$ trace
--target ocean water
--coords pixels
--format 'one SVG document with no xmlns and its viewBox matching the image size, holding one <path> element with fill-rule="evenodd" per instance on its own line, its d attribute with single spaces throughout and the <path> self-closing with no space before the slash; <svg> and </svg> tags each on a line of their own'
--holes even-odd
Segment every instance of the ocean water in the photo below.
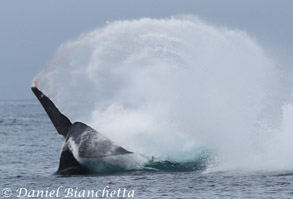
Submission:
<svg viewBox="0 0 293 199">
<path fill-rule="evenodd" d="M 54 59 L 34 78 L 33 84 L 52 100 L 62 113 L 69 117 L 72 122 L 79 121 L 84 122 L 127 150 L 132 151 L 149 159 L 153 156 L 162 162 L 154 164 L 158 170 L 148 169 L 95 175 L 63 176 L 55 175 L 63 142 L 55 130 L 41 106 L 36 100 L 26 101 L 0 101 L 0 113 L 1 157 L 0 161 L 2 195 L 16 198 L 20 196 L 40 198 L 40 194 L 52 194 L 52 198 L 94 198 L 111 196 L 121 198 L 128 196 L 139 198 L 293 198 L 292 184 L 293 172 L 292 146 L 293 134 L 293 115 L 292 74 L 286 72 L 266 54 L 266 50 L 252 37 L 246 32 L 208 23 L 195 16 L 179 16 L 162 19 L 152 19 L 148 18 L 110 22 L 105 26 L 84 34 L 75 40 L 61 44 Z M 170 169 L 170 164 L 160 164 L 165 162 L 172 162 L 176 169 Z M 199 167 L 188 163 L 201 162 Z"/>
<path fill-rule="evenodd" d="M 61 147 L 63 142 L 55 130 L 46 114 L 37 100 L 28 100 L 26 101 L 0 101 L 0 145 L 1 149 L 0 168 L 0 184 L 1 191 L 5 188 L 11 189 L 12 193 L 11 198 L 17 198 L 17 189 L 24 188 L 28 191 L 37 190 L 55 190 L 61 186 L 59 196 L 54 195 L 52 198 L 65 198 L 66 195 L 65 188 L 71 188 L 78 191 L 87 190 L 102 190 L 105 188 L 110 191 L 119 189 L 134 190 L 134 198 L 293 198 L 293 170 L 257 171 L 230 170 L 223 171 L 219 170 L 215 171 L 204 170 L 185 172 L 170 172 L 160 171 L 154 172 L 140 171 L 136 171 L 103 175 L 77 176 L 60 176 L 53 174 L 57 169 Z M 68 197 L 71 198 L 97 198 L 95 197 L 84 197 L 81 195 Z M 121 194 L 119 198 L 123 198 Z"/>
</svg>

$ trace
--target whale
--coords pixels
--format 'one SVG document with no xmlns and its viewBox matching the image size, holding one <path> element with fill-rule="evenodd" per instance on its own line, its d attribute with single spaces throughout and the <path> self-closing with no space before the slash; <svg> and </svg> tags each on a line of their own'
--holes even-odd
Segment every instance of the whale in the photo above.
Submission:
<svg viewBox="0 0 293 199">
<path fill-rule="evenodd" d="M 61 152 L 58 169 L 55 174 L 71 175 L 69 174 L 85 174 L 93 172 L 93 170 L 100 172 L 111 171 L 115 171 L 127 168 L 127 164 L 130 160 L 129 155 L 134 153 L 118 145 L 105 136 L 86 124 L 78 121 L 72 123 L 69 118 L 65 116 L 45 94 L 36 87 L 31 87 L 32 91 L 35 95 L 47 114 L 59 135 L 63 138 L 64 142 Z"/>
</svg>

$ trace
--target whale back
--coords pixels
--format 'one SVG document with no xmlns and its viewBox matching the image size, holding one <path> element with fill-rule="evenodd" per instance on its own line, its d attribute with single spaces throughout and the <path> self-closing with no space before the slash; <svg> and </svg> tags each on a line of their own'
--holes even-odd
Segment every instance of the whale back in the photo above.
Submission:
<svg viewBox="0 0 293 199">
<path fill-rule="evenodd" d="M 66 116 L 62 114 L 50 99 L 45 95 L 36 87 L 32 87 L 32 90 L 40 102 L 53 124 L 59 134 L 62 135 L 65 140 L 60 157 L 59 166 L 57 174 L 63 174 L 67 175 L 76 174 L 84 174 L 88 172 L 87 167 L 83 165 L 81 159 L 86 159 L 101 158 L 109 156 L 128 154 L 132 153 L 121 147 L 117 145 L 109 139 L 87 125 L 81 122 L 75 122 L 73 125 L 71 122 Z"/>
<path fill-rule="evenodd" d="M 75 122 L 71 127 L 69 130 L 68 135 L 66 139 L 66 143 L 71 147 L 73 151 L 77 151 L 75 155 L 79 157 L 80 158 L 99 158 L 109 156 L 127 154 L 132 153 L 121 147 L 121 146 L 117 145 L 108 138 L 103 135 L 87 125 L 81 122 Z"/>
</svg>

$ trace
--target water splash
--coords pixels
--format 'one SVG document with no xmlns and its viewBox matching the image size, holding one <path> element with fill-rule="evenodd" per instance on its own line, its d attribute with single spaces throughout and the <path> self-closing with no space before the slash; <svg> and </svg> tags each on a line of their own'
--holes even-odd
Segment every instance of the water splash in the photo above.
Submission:
<svg viewBox="0 0 293 199">
<path fill-rule="evenodd" d="M 244 32 L 211 25 L 194 16 L 183 16 L 164 19 L 150 19 L 128 20 L 112 22 L 104 27 L 85 34 L 76 40 L 62 44 L 57 53 L 57 58 L 36 77 L 35 81 L 40 89 L 50 96 L 60 109 L 73 120 L 86 122 L 120 145 L 130 150 L 150 157 L 154 155 L 156 158 L 181 162 L 193 160 L 207 150 L 217 161 L 220 169 L 248 168 L 257 169 L 271 168 L 275 169 L 285 166 L 292 169 L 293 161 L 288 159 L 293 149 L 288 138 L 292 137 L 290 121 L 293 116 L 293 109 L 291 104 L 282 107 L 278 90 L 278 73 L 273 63 L 266 55 L 258 43 Z"/>
</svg>

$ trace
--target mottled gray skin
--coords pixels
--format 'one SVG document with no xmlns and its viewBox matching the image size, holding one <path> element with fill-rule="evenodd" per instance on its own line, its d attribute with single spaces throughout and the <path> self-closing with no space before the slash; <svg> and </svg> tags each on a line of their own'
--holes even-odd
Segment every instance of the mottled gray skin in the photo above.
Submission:
<svg viewBox="0 0 293 199">
<path fill-rule="evenodd" d="M 118 155 L 128 154 L 132 153 L 121 147 L 115 144 L 109 139 L 98 132 L 92 128 L 81 122 L 76 122 L 72 124 L 70 120 L 66 116 L 62 114 L 50 99 L 45 95 L 36 87 L 32 87 L 32 90 L 42 105 L 52 122 L 57 131 L 65 140 L 62 150 L 60 159 L 59 166 L 57 173 L 60 174 L 80 174 L 89 173 L 90 171 L 87 166 L 82 163 L 79 159 L 94 159 L 101 158 Z"/>
</svg>

